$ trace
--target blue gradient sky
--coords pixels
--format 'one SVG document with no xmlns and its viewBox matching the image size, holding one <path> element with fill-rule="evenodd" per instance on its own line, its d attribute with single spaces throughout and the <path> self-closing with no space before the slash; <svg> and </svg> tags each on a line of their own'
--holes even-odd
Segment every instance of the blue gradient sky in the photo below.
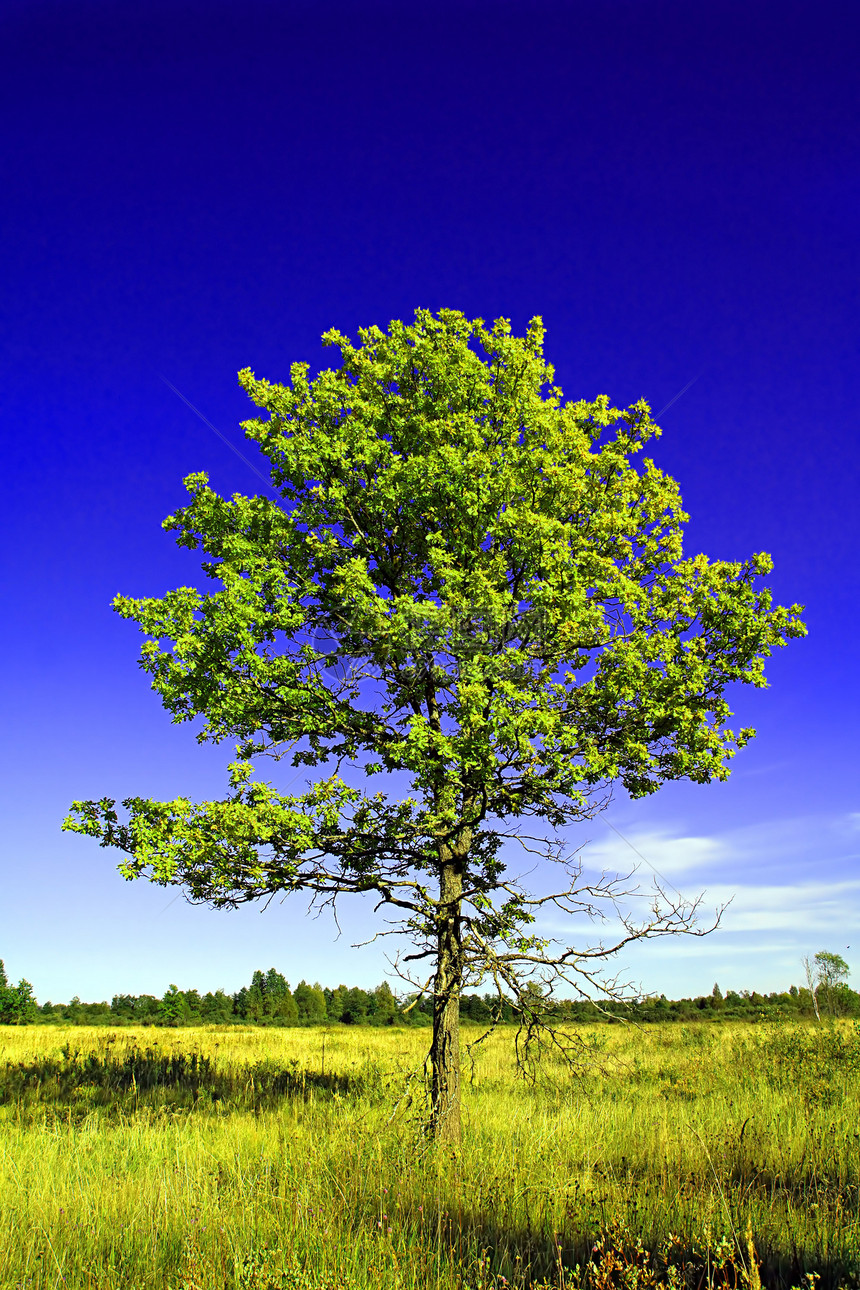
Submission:
<svg viewBox="0 0 860 1290">
<path fill-rule="evenodd" d="M 329 920 L 307 921 L 300 902 L 224 915 L 189 907 L 163 890 L 120 880 L 113 854 L 59 829 L 73 797 L 222 793 L 224 752 L 197 749 L 190 727 L 173 727 L 135 665 L 139 638 L 108 607 L 117 590 L 139 596 L 198 581 L 195 563 L 159 527 L 183 496 L 182 476 L 205 468 L 219 490 L 253 492 L 259 481 L 160 380 L 168 378 L 240 449 L 246 405 L 234 377 L 241 366 L 278 380 L 296 358 L 323 364 L 320 332 L 409 317 L 417 305 L 511 318 L 519 331 L 538 312 L 548 325 L 547 351 L 568 397 L 648 398 L 656 411 L 698 377 L 665 414 L 657 461 L 679 479 L 691 518 L 688 546 L 725 559 L 770 550 L 776 598 L 806 603 L 810 635 L 772 660 L 770 691 L 738 694 L 738 712 L 761 732 L 725 786 L 673 786 L 644 804 L 615 800 L 606 817 L 646 859 L 682 890 L 734 902 L 713 937 L 641 947 L 628 964 L 645 989 L 676 995 L 721 988 L 779 989 L 800 978 L 800 956 L 825 948 L 842 953 L 860 976 L 860 804 L 857 789 L 858 506 L 858 11 L 855 4 L 637 2 L 397 4 L 27 4 L 2 6 L 3 463 L 0 952 L 12 977 L 28 976 L 42 1001 L 188 987 L 237 989 L 256 967 L 278 966 L 288 977 L 375 984 L 385 971 L 382 947 L 349 948 L 371 928 L 365 906 L 346 911 L 340 940 Z M 590 864 L 626 867 L 636 856 L 600 819 L 573 835 Z"/>
</svg>

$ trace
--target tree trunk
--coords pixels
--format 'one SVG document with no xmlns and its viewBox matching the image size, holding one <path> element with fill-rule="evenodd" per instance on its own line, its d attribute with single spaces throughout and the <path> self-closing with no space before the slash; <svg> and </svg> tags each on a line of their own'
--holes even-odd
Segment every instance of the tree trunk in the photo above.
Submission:
<svg viewBox="0 0 860 1290">
<path fill-rule="evenodd" d="M 439 1143 L 456 1146 L 461 1140 L 459 1016 L 462 970 L 461 923 L 461 901 L 463 885 L 462 867 L 455 861 L 447 860 L 441 867 L 436 972 L 434 984 L 433 1034 L 430 1053 L 432 1073 L 431 1104 L 431 1132 Z"/>
</svg>

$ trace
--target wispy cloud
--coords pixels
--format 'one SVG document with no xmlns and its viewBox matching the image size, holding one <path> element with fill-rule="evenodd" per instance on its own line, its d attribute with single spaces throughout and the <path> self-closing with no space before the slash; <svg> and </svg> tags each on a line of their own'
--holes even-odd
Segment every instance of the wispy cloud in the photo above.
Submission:
<svg viewBox="0 0 860 1290">
<path fill-rule="evenodd" d="M 785 886 L 791 889 L 806 882 L 811 869 L 825 865 L 837 881 L 860 860 L 860 813 L 844 813 L 834 817 L 806 816 L 767 821 L 710 834 L 692 835 L 666 827 L 647 830 L 623 829 L 610 824 L 610 830 L 593 838 L 582 850 L 582 859 L 589 870 L 628 871 L 637 861 L 643 879 L 650 869 L 659 876 L 707 885 L 709 892 L 717 889 L 711 884 L 731 884 L 732 889 L 757 885 L 762 889 Z"/>
<path fill-rule="evenodd" d="M 720 903 L 733 899 L 724 916 L 722 925 L 725 932 L 771 931 L 782 930 L 807 934 L 813 931 L 832 932 L 855 923 L 860 912 L 860 878 L 840 881 L 813 881 L 788 885 L 708 886 L 708 897 Z"/>
<path fill-rule="evenodd" d="M 681 875 L 694 872 L 705 867 L 718 865 L 725 854 L 725 841 L 719 837 L 697 836 L 674 836 L 667 830 L 651 830 L 609 835 L 591 841 L 582 849 L 582 860 L 588 868 L 602 871 L 625 872 L 638 862 L 646 874 L 648 869 L 667 875 Z"/>
<path fill-rule="evenodd" d="M 702 928 L 716 908 L 724 908 L 717 931 L 703 938 L 671 937 L 630 947 L 615 964 L 645 982 L 647 990 L 663 990 L 675 997 L 707 991 L 714 976 L 732 988 L 782 989 L 801 978 L 801 958 L 825 948 L 844 954 L 851 964 L 860 946 L 860 811 L 767 820 L 737 828 L 701 833 L 670 825 L 636 829 L 619 816 L 615 831 L 598 818 L 589 825 L 593 837 L 579 852 L 587 873 L 627 873 L 638 865 L 632 884 L 638 885 L 641 900 L 625 899 L 622 906 L 635 915 L 658 879 L 665 890 L 680 890 L 688 899 L 702 895 Z M 583 946 L 602 936 L 612 940 L 612 918 L 606 926 L 581 918 L 560 918 L 547 912 L 541 929 L 566 943 Z"/>
</svg>

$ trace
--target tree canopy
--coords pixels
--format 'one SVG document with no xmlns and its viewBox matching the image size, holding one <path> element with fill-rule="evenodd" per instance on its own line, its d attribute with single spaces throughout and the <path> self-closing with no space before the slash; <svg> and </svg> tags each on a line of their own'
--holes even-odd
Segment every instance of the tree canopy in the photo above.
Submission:
<svg viewBox="0 0 860 1290">
<path fill-rule="evenodd" d="M 503 318 L 488 327 L 453 310 L 418 311 L 414 323 L 362 329 L 357 344 L 333 329 L 322 337 L 339 361 L 312 379 L 307 363 L 294 364 L 288 384 L 271 384 L 243 370 L 239 382 L 263 414 L 243 427 L 267 460 L 274 496 L 220 497 L 201 473 L 186 479 L 191 501 L 164 522 L 181 546 L 200 552 L 211 590 L 182 587 L 156 598 L 117 597 L 114 607 L 147 635 L 140 660 L 174 722 L 200 720 L 200 742 L 238 741 L 225 798 L 213 801 L 127 799 L 122 816 L 111 799 L 76 802 L 66 826 L 125 852 L 121 872 L 183 887 L 191 899 L 222 907 L 303 889 L 325 904 L 351 892 L 372 892 L 411 940 L 410 972 L 427 962 L 434 1000 L 432 1122 L 442 1136 L 459 1136 L 457 1005 L 462 985 L 488 978 L 534 1007 L 560 976 L 587 991 L 603 958 L 632 938 L 690 929 L 691 908 L 663 899 L 639 922 L 625 915 L 616 941 L 575 947 L 539 935 L 534 921 L 548 903 L 568 914 L 591 913 L 619 893 L 611 876 L 591 880 L 563 853 L 563 827 L 600 809 L 614 784 L 640 798 L 672 780 L 726 779 L 731 757 L 755 732 L 731 727 L 727 690 L 734 683 L 764 686 L 764 661 L 774 648 L 803 633 L 798 606 L 775 607 L 761 580 L 772 564 L 764 553 L 736 563 L 683 554 L 684 513 L 677 484 L 641 452 L 660 433 L 644 400 L 621 410 L 604 397 L 566 402 L 544 357 L 540 318 L 519 338 Z M 531 894 L 512 874 L 508 838 L 517 838 L 564 864 L 563 890 Z M 256 773 L 262 756 L 319 772 L 299 793 L 286 792 Z"/>
<path fill-rule="evenodd" d="M 0 959 L 0 1024 L 25 1024 L 35 1019 L 37 1007 L 31 984 L 22 977 L 17 986 L 10 983 L 7 977 L 3 961 Z"/>
</svg>

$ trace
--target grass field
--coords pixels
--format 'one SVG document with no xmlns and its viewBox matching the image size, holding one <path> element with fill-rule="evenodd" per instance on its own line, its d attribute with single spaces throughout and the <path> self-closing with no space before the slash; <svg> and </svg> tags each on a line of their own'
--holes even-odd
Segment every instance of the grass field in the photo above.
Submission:
<svg viewBox="0 0 860 1290">
<path fill-rule="evenodd" d="M 477 1046 L 465 1094 L 466 1141 L 459 1159 L 437 1154 L 421 1135 L 425 1030 L 289 1029 L 104 1030 L 79 1027 L 0 1028 L 0 1287 L 13 1287 L 307 1290 L 433 1287 L 562 1287 L 739 1286 L 860 1286 L 860 1035 L 855 1024 L 796 1027 L 711 1025 L 583 1029 L 585 1071 L 577 1079 L 553 1059 L 545 1062 L 534 1086 L 515 1080 L 512 1031 L 502 1029 Z"/>
</svg>

